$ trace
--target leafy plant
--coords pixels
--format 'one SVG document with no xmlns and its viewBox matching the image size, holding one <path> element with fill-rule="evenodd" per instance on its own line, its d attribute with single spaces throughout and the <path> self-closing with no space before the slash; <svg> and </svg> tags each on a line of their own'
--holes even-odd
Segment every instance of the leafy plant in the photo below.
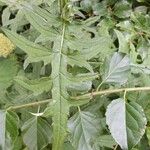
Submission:
<svg viewBox="0 0 150 150">
<path fill-rule="evenodd" d="M 0 61 L 0 90 L 0 102 L 1 106 L 0 115 L 1 128 L 0 135 L 0 146 L 2 150 L 8 149 L 17 150 L 88 150 L 107 150 L 111 149 L 136 150 L 145 150 L 150 148 L 149 115 L 149 89 L 150 91 L 149 78 L 150 22 L 149 11 L 149 1 L 109 0 L 35 0 L 16 0 L 12 1 L 8 0 L 1 0 L 0 6 L 1 10 L 1 16 Z"/>
</svg>

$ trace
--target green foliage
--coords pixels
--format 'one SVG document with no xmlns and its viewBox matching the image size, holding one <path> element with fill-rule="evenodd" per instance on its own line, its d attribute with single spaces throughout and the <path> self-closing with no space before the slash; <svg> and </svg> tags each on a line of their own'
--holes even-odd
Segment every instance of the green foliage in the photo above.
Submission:
<svg viewBox="0 0 150 150">
<path fill-rule="evenodd" d="M 51 135 L 52 137 L 51 131 L 51 127 L 48 123 L 48 122 L 43 119 L 39 116 L 37 115 L 39 114 L 35 114 L 35 116 L 34 116 L 25 122 L 23 126 L 22 125 L 23 139 L 24 143 L 28 146 L 29 150 L 33 150 L 33 149 L 37 150 L 38 149 L 42 149 L 47 146 L 47 144 L 51 142 Z"/>
<path fill-rule="evenodd" d="M 0 0 L 1 22 L 1 32 L 7 36 L 12 42 L 16 46 L 15 51 L 6 58 L 0 57 L 0 122 L 1 126 L 0 135 L 0 149 L 5 150 L 62 150 L 107 150 L 111 149 L 136 150 L 143 150 L 150 149 L 150 107 L 148 90 L 150 90 L 150 63 L 149 59 L 150 47 L 150 17 L 149 0 L 79 0 Z M 0 43 L 5 44 L 2 38 Z"/>
<path fill-rule="evenodd" d="M 76 114 L 69 120 L 69 124 L 68 125 L 72 135 L 71 141 L 76 150 L 81 150 L 79 149 L 87 150 L 91 150 L 92 148 L 91 144 L 90 146 L 91 141 L 90 140 L 95 138 L 98 133 L 100 126 L 99 128 L 99 123 L 100 123 L 98 118 L 89 112 L 85 112 L 79 111 L 80 112 Z"/>
<path fill-rule="evenodd" d="M 123 149 L 131 149 L 139 142 L 143 135 L 145 131 L 146 125 L 147 124 L 145 114 L 144 116 L 143 110 L 141 106 L 134 102 L 126 103 L 124 99 L 119 98 L 119 99 L 112 101 L 108 106 L 106 113 L 106 122 L 108 125 L 111 133 L 114 138 L 121 147 Z"/>
</svg>

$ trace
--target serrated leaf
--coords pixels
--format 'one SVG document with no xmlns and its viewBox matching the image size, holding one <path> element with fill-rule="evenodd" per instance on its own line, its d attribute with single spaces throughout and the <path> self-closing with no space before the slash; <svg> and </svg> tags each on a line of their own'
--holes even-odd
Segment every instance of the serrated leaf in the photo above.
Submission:
<svg viewBox="0 0 150 150">
<path fill-rule="evenodd" d="M 37 116 L 33 116 L 33 117 L 25 122 L 22 127 L 23 135 L 23 140 L 25 144 L 26 144 L 29 149 L 30 150 L 40 150 L 44 148 L 46 146 L 51 142 L 51 138 L 52 134 L 51 131 L 51 127 L 46 120 L 42 119 L 42 118 Z"/>
<path fill-rule="evenodd" d="M 107 108 L 106 115 L 106 122 L 110 130 L 111 134 L 115 140 L 121 147 L 124 150 L 131 150 L 140 140 L 144 134 L 146 127 L 146 123 L 147 123 L 145 115 L 143 110 L 141 106 L 135 102 L 129 102 L 131 103 L 124 102 L 126 101 L 121 98 L 118 99 L 113 101 L 112 101 Z"/>
<path fill-rule="evenodd" d="M 59 20 L 58 19 L 58 18 L 53 15 L 52 15 L 45 10 L 40 8 L 41 7 L 33 6 L 29 6 L 27 7 L 28 6 L 24 7 L 25 12 L 23 13 L 25 14 L 27 19 L 34 27 L 36 29 L 42 34 L 49 37 L 50 38 L 55 37 L 58 35 L 58 31 L 57 33 L 53 28 L 50 28 L 54 25 L 55 26 L 59 26 L 60 24 Z"/>
<path fill-rule="evenodd" d="M 22 36 L 12 31 L 5 29 L 3 29 L 3 30 L 8 37 L 9 37 L 12 42 L 26 53 L 28 54 L 28 57 L 26 61 L 28 62 L 28 64 L 32 62 L 36 62 L 43 61 L 45 65 L 49 63 L 50 63 L 51 59 L 51 52 L 47 49 L 44 47 L 30 41 L 26 39 Z"/>
<path fill-rule="evenodd" d="M 13 112 L 9 112 L 1 110 L 0 113 L 0 122 L 1 126 L 0 135 L 0 148 L 3 150 L 5 150 L 7 146 L 8 135 L 11 140 L 12 141 L 11 146 L 13 146 L 13 144 L 17 137 L 19 133 L 18 130 L 18 125 L 19 119 L 17 115 Z"/>
<path fill-rule="evenodd" d="M 97 117 L 89 112 L 80 111 L 77 113 L 69 120 L 68 125 L 69 129 L 71 133 L 72 139 L 71 137 L 71 142 L 75 149 L 78 150 L 92 150 L 91 139 L 95 137 L 97 134 L 99 130 L 99 121 Z"/>
<path fill-rule="evenodd" d="M 127 82 L 128 77 L 128 73 L 130 69 L 130 60 L 128 56 L 121 53 L 117 53 L 117 51 L 112 57 L 110 61 L 109 68 L 108 66 L 108 71 L 105 72 L 105 75 L 103 79 L 103 82 L 110 83 L 112 83 L 125 84 L 123 83 Z"/>
<path fill-rule="evenodd" d="M 53 150 L 58 150 L 62 149 L 62 146 L 64 142 L 64 140 L 67 134 L 67 116 L 69 113 L 69 105 L 67 99 L 68 101 L 67 84 L 66 80 L 67 72 L 67 56 L 62 53 L 66 53 L 65 44 L 66 25 L 66 24 L 61 22 L 61 25 L 58 33 L 58 30 L 54 30 L 51 26 L 47 26 L 47 22 L 45 16 L 42 16 L 44 12 L 40 13 L 35 13 L 37 8 L 33 7 L 29 10 L 31 12 L 26 14 L 26 16 L 30 22 L 38 31 L 47 36 L 52 37 L 53 41 L 52 57 L 52 61 L 51 63 L 52 67 L 52 71 L 51 75 L 53 86 L 52 91 L 53 107 L 52 105 L 53 119 L 52 117 L 53 123 Z"/>
<path fill-rule="evenodd" d="M 52 84 L 52 82 L 50 78 L 48 77 L 44 77 L 39 79 L 31 80 L 28 79 L 22 76 L 17 76 L 16 78 L 15 76 L 15 81 L 20 85 L 26 89 L 27 89 L 33 92 L 35 96 L 38 95 L 42 94 L 43 92 L 47 92 L 51 90 Z"/>
</svg>

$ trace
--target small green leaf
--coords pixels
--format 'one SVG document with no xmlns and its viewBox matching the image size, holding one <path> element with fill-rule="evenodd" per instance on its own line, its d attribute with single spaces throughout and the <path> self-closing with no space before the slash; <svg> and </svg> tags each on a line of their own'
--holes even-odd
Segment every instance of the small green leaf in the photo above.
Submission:
<svg viewBox="0 0 150 150">
<path fill-rule="evenodd" d="M 131 150 L 140 140 L 144 134 L 145 133 L 146 125 L 147 121 L 143 110 L 141 106 L 138 104 L 134 102 L 126 103 L 124 99 L 119 98 L 119 99 L 112 101 L 107 108 L 106 117 L 106 122 L 110 130 L 111 134 L 115 140 L 121 147 L 124 150 Z"/>
</svg>

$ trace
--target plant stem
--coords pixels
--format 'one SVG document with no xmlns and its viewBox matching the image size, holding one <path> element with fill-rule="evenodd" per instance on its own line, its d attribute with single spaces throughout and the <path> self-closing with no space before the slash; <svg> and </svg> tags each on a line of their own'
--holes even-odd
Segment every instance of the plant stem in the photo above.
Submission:
<svg viewBox="0 0 150 150">
<path fill-rule="evenodd" d="M 114 149 L 115 150 L 117 150 L 118 144 L 117 144 Z"/>
<path fill-rule="evenodd" d="M 74 97 L 71 98 L 77 100 L 82 99 L 89 98 L 93 98 L 93 96 L 101 95 L 114 93 L 118 93 L 126 91 L 126 92 L 139 91 L 150 91 L 150 87 L 137 87 L 133 88 L 128 88 L 114 89 L 107 90 L 99 91 L 94 92 L 85 94 L 80 96 Z"/>
<path fill-rule="evenodd" d="M 71 98 L 75 100 L 83 99 L 88 98 L 93 98 L 93 96 L 103 95 L 105 94 L 118 93 L 123 92 L 127 91 L 125 92 L 140 91 L 150 91 L 150 87 L 136 87 L 134 88 L 123 88 L 119 89 L 107 90 L 99 91 L 86 94 L 80 96 L 72 97 Z M 46 104 L 47 104 L 53 99 L 47 99 L 45 100 L 40 101 L 38 102 L 34 102 L 26 104 L 16 106 L 12 106 L 6 109 L 9 110 L 15 110 L 25 108 L 31 107 L 38 106 Z"/>
<path fill-rule="evenodd" d="M 34 102 L 26 104 L 19 105 L 15 106 L 11 106 L 6 110 L 15 110 L 25 108 L 31 107 L 38 106 L 46 104 L 47 104 L 53 99 L 45 99 L 47 100 L 37 101 L 39 102 Z"/>
</svg>

